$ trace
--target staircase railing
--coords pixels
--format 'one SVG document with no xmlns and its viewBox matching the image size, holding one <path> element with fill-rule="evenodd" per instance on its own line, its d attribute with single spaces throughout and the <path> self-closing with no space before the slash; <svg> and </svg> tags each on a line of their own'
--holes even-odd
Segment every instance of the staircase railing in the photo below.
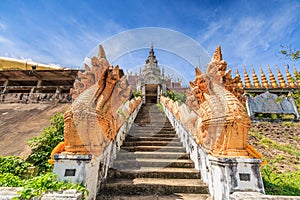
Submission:
<svg viewBox="0 0 300 200">
<path fill-rule="evenodd" d="M 192 134 L 188 128 L 176 117 L 176 113 L 173 113 L 162 101 L 161 103 L 166 115 L 171 123 L 190 156 L 191 160 L 195 163 L 195 168 L 201 173 L 201 177 L 204 183 L 208 185 L 210 194 L 215 199 L 230 199 L 230 194 L 238 191 L 243 192 L 250 191 L 255 192 L 264 193 L 264 188 L 260 171 L 260 160 L 255 158 L 235 157 L 216 157 L 209 154 L 209 152 L 196 142 L 196 136 Z"/>
</svg>

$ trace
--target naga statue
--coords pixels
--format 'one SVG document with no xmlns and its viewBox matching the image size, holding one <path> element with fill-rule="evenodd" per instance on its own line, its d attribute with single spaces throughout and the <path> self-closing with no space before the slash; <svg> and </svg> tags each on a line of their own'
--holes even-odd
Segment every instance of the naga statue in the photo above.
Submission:
<svg viewBox="0 0 300 200">
<path fill-rule="evenodd" d="M 85 64 L 85 72 L 78 72 L 78 80 L 75 81 L 74 85 L 74 89 L 71 90 L 72 97 L 75 99 L 64 115 L 64 151 L 68 153 L 74 153 L 100 155 L 111 140 L 113 140 L 116 135 L 118 129 L 126 119 L 121 120 L 122 116 L 118 111 L 121 105 L 125 103 L 129 99 L 131 90 L 128 84 L 125 76 L 122 76 L 122 71 L 120 71 L 118 66 L 114 67 L 110 65 L 106 58 L 103 47 L 100 44 L 98 56 L 91 59 L 92 68 Z M 136 107 L 139 104 L 134 102 L 129 105 Z M 130 112 L 134 109 L 132 108 L 128 111 Z"/>
<path fill-rule="evenodd" d="M 243 89 L 237 86 L 240 81 L 239 77 L 232 78 L 229 71 L 226 72 L 227 64 L 222 58 L 221 50 L 220 46 L 218 46 L 211 60 L 208 64 L 206 73 L 202 73 L 199 68 L 196 68 L 196 77 L 194 81 L 190 83 L 190 90 L 187 94 L 187 100 L 186 104 L 192 108 L 198 115 L 199 119 L 196 124 L 196 139 L 197 143 L 203 146 L 210 154 L 218 156 L 250 156 L 247 150 L 248 130 L 251 122 L 243 104 L 244 100 L 242 95 L 243 93 Z"/>
</svg>

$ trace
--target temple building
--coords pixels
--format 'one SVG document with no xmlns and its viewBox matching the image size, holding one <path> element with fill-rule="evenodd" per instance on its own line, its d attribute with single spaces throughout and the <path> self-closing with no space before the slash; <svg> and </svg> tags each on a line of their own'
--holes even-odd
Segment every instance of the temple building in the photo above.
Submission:
<svg viewBox="0 0 300 200">
<path fill-rule="evenodd" d="M 144 103 L 159 103 L 160 94 L 164 93 L 168 90 L 170 90 L 178 92 L 185 91 L 187 88 L 182 87 L 181 81 L 175 81 L 169 76 L 165 76 L 164 72 L 164 68 L 159 66 L 153 49 L 153 45 L 151 45 L 150 51 L 144 67 L 145 68 L 141 69 L 139 74 L 128 74 L 127 79 L 129 84 L 134 90 L 138 90 L 142 92 L 143 100 Z"/>
</svg>

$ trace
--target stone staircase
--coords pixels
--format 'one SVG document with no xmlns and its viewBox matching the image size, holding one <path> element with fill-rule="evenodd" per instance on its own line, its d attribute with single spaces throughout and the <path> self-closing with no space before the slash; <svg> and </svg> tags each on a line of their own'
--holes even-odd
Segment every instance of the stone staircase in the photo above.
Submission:
<svg viewBox="0 0 300 200">
<path fill-rule="evenodd" d="M 109 169 L 107 181 L 102 186 L 97 198 L 98 200 L 103 199 L 115 200 L 119 199 L 150 200 L 156 199 L 165 200 L 181 199 L 198 200 L 209 198 L 208 191 L 208 187 L 201 181 L 200 173 L 194 169 L 194 164 L 190 159 L 170 123 L 162 111 L 161 112 L 156 104 L 147 104 L 142 106 L 132 127 L 114 161 L 112 168 Z"/>
</svg>

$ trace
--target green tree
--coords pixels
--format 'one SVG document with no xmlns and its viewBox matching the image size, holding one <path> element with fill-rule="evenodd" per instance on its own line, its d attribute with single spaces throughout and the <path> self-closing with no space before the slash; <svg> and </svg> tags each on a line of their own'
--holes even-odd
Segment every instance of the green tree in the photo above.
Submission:
<svg viewBox="0 0 300 200">
<path fill-rule="evenodd" d="M 281 54 L 285 56 L 285 57 L 290 59 L 296 61 L 300 59 L 300 50 L 291 49 L 293 48 L 290 46 L 285 46 L 281 45 L 282 50 L 281 48 L 280 52 Z"/>
</svg>

